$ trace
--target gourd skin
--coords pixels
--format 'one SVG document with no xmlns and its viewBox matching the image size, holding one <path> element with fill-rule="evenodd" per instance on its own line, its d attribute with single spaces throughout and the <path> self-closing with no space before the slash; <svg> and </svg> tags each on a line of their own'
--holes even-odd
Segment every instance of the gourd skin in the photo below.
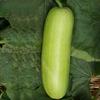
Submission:
<svg viewBox="0 0 100 100">
<path fill-rule="evenodd" d="M 43 85 L 46 92 L 51 98 L 55 99 L 59 99 L 63 97 L 66 93 L 68 90 L 69 77 L 70 63 L 70 56 L 71 46 L 72 34 L 74 19 L 72 11 L 68 8 L 64 8 L 54 7 L 56 8 L 52 8 L 47 17 L 44 28 L 43 40 L 42 53 L 42 57 L 41 61 L 42 65 L 42 75 Z"/>
</svg>

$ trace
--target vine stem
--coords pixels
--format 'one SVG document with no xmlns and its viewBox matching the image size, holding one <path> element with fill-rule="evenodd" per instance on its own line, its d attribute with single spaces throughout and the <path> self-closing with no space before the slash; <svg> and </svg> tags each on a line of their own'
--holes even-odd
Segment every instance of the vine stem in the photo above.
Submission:
<svg viewBox="0 0 100 100">
<path fill-rule="evenodd" d="M 59 7 L 63 7 L 62 2 L 61 4 L 60 0 L 55 0 L 55 1 L 58 5 Z"/>
</svg>

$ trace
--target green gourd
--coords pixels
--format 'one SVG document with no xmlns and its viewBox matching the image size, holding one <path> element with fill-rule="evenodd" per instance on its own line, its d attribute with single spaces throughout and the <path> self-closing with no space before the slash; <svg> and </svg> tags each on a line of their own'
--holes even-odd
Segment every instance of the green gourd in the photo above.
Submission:
<svg viewBox="0 0 100 100">
<path fill-rule="evenodd" d="M 73 26 L 74 22 L 74 18 L 73 13 L 69 8 L 65 7 L 53 7 L 49 12 L 47 16 L 44 28 L 43 38 L 42 55 L 41 61 L 42 67 L 42 79 L 44 88 L 46 92 L 51 98 L 55 99 L 59 99 L 63 97 L 68 91 L 69 81 L 70 61 L 71 46 L 72 36 Z"/>
</svg>

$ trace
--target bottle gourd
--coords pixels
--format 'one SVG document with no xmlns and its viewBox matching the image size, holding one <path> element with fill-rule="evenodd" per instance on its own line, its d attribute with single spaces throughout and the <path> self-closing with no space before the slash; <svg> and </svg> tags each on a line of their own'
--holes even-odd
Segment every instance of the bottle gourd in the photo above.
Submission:
<svg viewBox="0 0 100 100">
<path fill-rule="evenodd" d="M 43 38 L 42 55 L 41 61 L 42 69 L 42 79 L 44 88 L 47 94 L 53 99 L 59 99 L 63 97 L 68 91 L 69 76 L 70 66 L 70 59 L 71 45 L 72 35 L 74 20 L 73 12 L 69 8 L 65 7 L 53 7 L 49 12 L 47 16 L 44 28 Z"/>
</svg>

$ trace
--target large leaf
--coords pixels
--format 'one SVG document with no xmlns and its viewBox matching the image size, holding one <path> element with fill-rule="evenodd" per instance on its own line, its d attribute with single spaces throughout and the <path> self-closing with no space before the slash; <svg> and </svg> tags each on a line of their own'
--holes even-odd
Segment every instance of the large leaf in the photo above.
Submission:
<svg viewBox="0 0 100 100">
<path fill-rule="evenodd" d="M 100 1 L 98 0 L 83 0 L 85 1 L 81 0 L 66 0 L 68 1 L 68 5 L 72 8 L 75 14 L 74 13 L 75 17 L 75 25 L 74 34 L 73 41 L 72 45 L 76 48 L 80 50 L 82 50 L 86 51 L 92 56 L 96 58 L 100 58 L 100 44 L 99 46 L 100 38 L 100 28 L 99 30 L 100 26 L 100 12 L 99 14 L 100 8 Z"/>
<path fill-rule="evenodd" d="M 91 100 L 90 90 L 89 92 L 90 89 L 89 88 L 90 79 L 92 75 L 92 63 L 87 62 L 79 59 L 73 58 L 71 60 L 71 72 L 72 80 L 71 84 L 72 84 L 71 90 L 72 94 L 76 99 L 77 100 Z"/>
<path fill-rule="evenodd" d="M 4 84 L 7 88 L 7 92 L 11 100 L 32 100 L 33 98 L 33 93 L 38 86 L 39 88 L 40 80 L 40 59 L 41 45 L 42 33 L 40 32 L 42 29 L 45 12 L 45 3 L 41 0 L 38 2 L 35 0 L 29 0 L 25 2 L 24 0 L 10 0 L 8 1 L 0 1 L 0 16 L 5 17 L 10 23 L 10 27 L 3 31 L 1 31 L 0 35 L 6 42 L 2 49 L 1 47 L 0 50 L 0 83 Z"/>
</svg>

